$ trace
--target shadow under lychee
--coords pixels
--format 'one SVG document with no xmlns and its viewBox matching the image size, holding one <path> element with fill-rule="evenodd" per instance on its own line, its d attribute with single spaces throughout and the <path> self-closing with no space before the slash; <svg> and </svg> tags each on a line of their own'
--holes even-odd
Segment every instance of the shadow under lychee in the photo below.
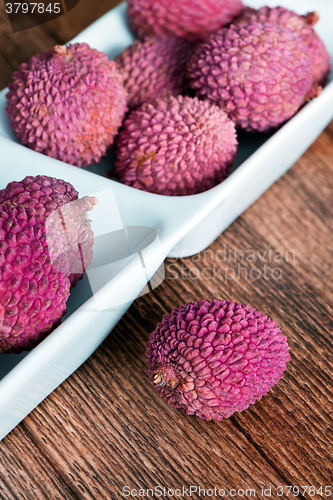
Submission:
<svg viewBox="0 0 333 500">
<path fill-rule="evenodd" d="M 230 174 L 234 171 L 258 149 L 273 135 L 276 130 L 269 133 L 254 133 L 246 132 L 238 129 L 237 134 L 239 144 L 237 154 L 232 168 Z M 83 167 L 84 169 L 96 174 L 118 181 L 116 173 L 114 169 L 114 164 L 116 160 L 116 153 L 115 149 L 109 149 L 105 157 L 102 158 L 99 163 L 87 167 Z"/>
<path fill-rule="evenodd" d="M 20 354 L 0 354 L 0 380 L 2 379 L 29 353 L 27 352 L 23 352 Z"/>
</svg>

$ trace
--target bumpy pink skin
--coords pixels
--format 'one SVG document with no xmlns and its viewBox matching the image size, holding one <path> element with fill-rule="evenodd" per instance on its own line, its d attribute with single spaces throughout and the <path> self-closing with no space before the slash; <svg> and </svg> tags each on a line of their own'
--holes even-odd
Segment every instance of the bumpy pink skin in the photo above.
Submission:
<svg viewBox="0 0 333 500">
<path fill-rule="evenodd" d="M 39 152 L 76 166 L 88 165 L 99 161 L 113 142 L 126 110 L 126 92 L 123 86 L 121 76 L 114 61 L 109 61 L 106 54 L 90 48 L 87 44 L 77 43 L 67 47 L 58 46 L 34 57 L 27 63 L 22 64 L 13 75 L 13 81 L 9 86 L 6 109 L 12 127 L 22 143 Z"/>
<path fill-rule="evenodd" d="M 146 36 L 161 35 L 165 34 L 182 38 L 192 41 L 203 40 L 223 26 L 227 25 L 237 16 L 243 11 L 243 5 L 241 0 L 128 0 L 128 14 L 131 25 L 134 31 L 137 32 L 140 38 Z"/>
<path fill-rule="evenodd" d="M 302 43 L 297 35 L 290 30 L 281 26 L 267 23 L 255 23 L 248 25 L 242 24 L 221 30 L 199 46 L 190 60 L 188 67 L 190 82 L 199 97 L 207 98 L 221 107 L 238 126 L 248 131 L 266 132 L 275 128 L 295 114 L 312 92 L 312 78 L 311 61 L 307 47 Z"/>
<path fill-rule="evenodd" d="M 212 106 L 208 101 L 202 102 L 195 98 L 178 96 L 178 98 L 170 97 L 158 99 L 155 104 L 143 104 L 141 108 L 132 112 L 126 121 L 117 141 L 117 158 L 115 167 L 121 181 L 130 186 L 157 194 L 176 196 L 190 195 L 202 192 L 213 187 L 225 178 L 236 154 L 237 144 L 235 126 L 225 113 L 216 106 Z"/>
<path fill-rule="evenodd" d="M 257 10 L 246 7 L 241 15 L 238 19 L 233 21 L 234 24 L 251 24 L 257 22 L 263 23 L 266 22 L 277 24 L 290 29 L 298 34 L 303 43 L 308 47 L 312 65 L 313 82 L 323 86 L 327 81 L 330 69 L 330 57 L 323 42 L 314 30 L 312 26 L 318 19 L 317 13 L 311 13 L 301 16 L 294 12 L 282 7 L 277 7 L 271 8 L 266 6 Z"/>
<path fill-rule="evenodd" d="M 242 304 L 223 300 L 203 301 L 185 305 L 173 310 L 170 315 L 165 315 L 150 337 L 146 353 L 149 377 L 159 393 L 168 403 L 189 415 L 195 415 L 206 420 L 228 418 L 234 413 L 246 409 L 262 397 L 282 378 L 287 362 L 290 358 L 287 340 L 275 322 L 262 313 Z"/>
<path fill-rule="evenodd" d="M 66 303 L 71 287 L 81 276 L 77 274 L 59 272 L 52 265 L 48 250 L 45 226 L 45 221 L 58 209 L 78 198 L 78 194 L 71 184 L 64 181 L 45 176 L 28 177 L 19 182 L 12 182 L 4 189 L 0 191 L 0 352 L 19 352 L 30 349 L 42 340 L 60 321 L 66 310 Z M 80 232 L 82 241 L 89 240 L 92 247 L 92 233 L 90 227 L 84 226 Z M 89 211 L 95 202 L 94 198 L 86 201 L 83 197 L 85 207 L 79 207 Z M 88 250 L 85 260 L 89 266 L 92 253 Z M 69 260 L 72 255 L 66 255 Z"/>
<path fill-rule="evenodd" d="M 121 55 L 116 57 L 115 60 L 124 79 L 124 85 L 128 95 L 128 107 L 133 108 L 138 106 L 145 102 L 150 102 L 159 97 L 170 95 L 176 96 L 186 89 L 187 83 L 187 78 L 186 64 L 192 52 L 192 48 L 190 44 L 184 40 L 168 36 L 157 36 L 152 38 L 147 38 L 143 41 L 136 40 L 133 45 L 126 48 Z"/>
</svg>

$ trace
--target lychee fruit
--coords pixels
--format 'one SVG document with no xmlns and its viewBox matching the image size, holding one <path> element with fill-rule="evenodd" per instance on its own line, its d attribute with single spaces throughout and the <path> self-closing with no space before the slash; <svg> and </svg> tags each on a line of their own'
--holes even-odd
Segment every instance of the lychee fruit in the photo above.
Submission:
<svg viewBox="0 0 333 500">
<path fill-rule="evenodd" d="M 223 26 L 227 25 L 237 16 L 241 13 L 244 7 L 241 0 L 128 0 L 128 14 L 131 26 L 141 39 L 143 36 L 163 35 L 164 34 L 184 38 L 190 41 L 204 40 L 209 34 L 218 30 Z"/>
<path fill-rule="evenodd" d="M 170 95 L 176 96 L 186 89 L 187 83 L 187 75 L 186 64 L 192 52 L 192 48 L 190 44 L 184 40 L 168 36 L 156 36 L 151 38 L 147 38 L 143 41 L 136 40 L 133 45 L 126 48 L 123 53 L 115 58 L 119 69 L 124 79 L 124 85 L 128 95 L 128 106 L 130 109 L 138 106 L 145 102 L 149 102 L 163 96 Z"/>
<path fill-rule="evenodd" d="M 168 315 L 164 315 L 162 321 L 151 334 L 147 346 L 146 354 L 149 378 L 161 396 L 171 405 L 189 415 L 195 415 L 206 420 L 228 418 L 234 413 L 246 409 L 262 397 L 282 378 L 287 362 L 290 358 L 287 340 L 276 323 L 261 312 L 257 311 L 249 306 L 224 300 L 204 300 L 187 304 L 175 309 Z"/>
<path fill-rule="evenodd" d="M 88 165 L 99 161 L 113 142 L 126 110 L 126 95 L 121 76 L 114 61 L 109 61 L 106 54 L 91 48 L 84 42 L 66 46 L 57 46 L 33 57 L 28 63 L 23 63 L 13 75 L 13 81 L 9 86 L 6 109 L 12 127 L 22 143 L 39 152 L 76 166 Z"/>
<path fill-rule="evenodd" d="M 237 24 L 221 30 L 199 45 L 188 64 L 190 83 L 200 97 L 219 105 L 238 126 L 248 131 L 267 132 L 277 127 L 294 115 L 309 97 L 313 95 L 312 68 L 309 50 L 294 32 L 281 26 L 268 23 Z"/>
<path fill-rule="evenodd" d="M 130 186 L 157 194 L 176 196 L 190 195 L 202 192 L 213 187 L 225 178 L 234 159 L 237 149 L 237 140 L 234 124 L 220 108 L 206 101 L 200 101 L 196 98 L 168 96 L 170 97 L 158 99 L 155 103 L 146 103 L 129 115 L 117 139 L 117 158 L 115 167 L 121 181 Z"/>
<path fill-rule="evenodd" d="M 276 7 L 272 8 L 265 6 L 257 10 L 249 7 L 246 7 L 241 15 L 238 19 L 233 21 L 234 24 L 244 23 L 249 24 L 256 22 L 267 22 L 280 25 L 284 27 L 288 28 L 297 33 L 301 40 L 308 48 L 312 64 L 313 82 L 323 86 L 327 81 L 330 69 L 330 57 L 323 42 L 313 28 L 319 18 L 318 12 L 311 12 L 304 15 L 299 15 L 292 11 L 282 7 Z"/>
<path fill-rule="evenodd" d="M 40 175 L 35 177 L 29 176 L 19 182 L 12 182 L 4 189 L 0 191 L 0 352 L 16 353 L 33 348 L 58 325 L 66 311 L 66 304 L 71 288 L 83 274 L 92 259 L 93 233 L 86 215 L 98 201 L 93 197 L 85 197 L 79 200 L 77 191 L 68 182 L 50 177 Z"/>
</svg>

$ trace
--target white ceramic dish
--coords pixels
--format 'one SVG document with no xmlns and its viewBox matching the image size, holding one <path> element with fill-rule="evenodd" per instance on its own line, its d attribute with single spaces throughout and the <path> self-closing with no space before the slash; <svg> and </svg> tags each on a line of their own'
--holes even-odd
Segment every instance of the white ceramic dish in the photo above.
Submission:
<svg viewBox="0 0 333 500">
<path fill-rule="evenodd" d="M 155 275 L 154 287 L 163 277 L 163 261 L 167 255 L 176 257 L 192 255 L 204 249 L 294 163 L 320 133 L 333 117 L 333 81 L 323 91 L 321 96 L 311 102 L 277 132 L 270 135 L 242 135 L 234 172 L 222 184 L 202 194 L 181 198 L 169 198 L 142 192 L 110 180 L 102 176 L 111 167 L 106 159 L 88 170 L 76 168 L 36 153 L 19 144 L 9 126 L 5 110 L 5 89 L 0 94 L 0 189 L 13 180 L 20 180 L 27 175 L 50 175 L 70 181 L 82 195 L 97 193 L 99 202 L 91 214 L 95 236 L 94 261 L 88 273 L 72 292 L 68 304 L 68 311 L 61 325 L 31 352 L 18 355 L 0 355 L 0 440 L 14 427 L 41 401 L 86 360 L 112 329 L 141 290 L 148 292 L 147 283 L 159 268 L 160 274 Z M 72 41 L 88 42 L 92 47 L 105 51 L 111 59 L 133 40 L 126 22 L 125 4 L 121 4 L 95 23 Z M 280 4 L 301 13 L 316 9 L 322 14 L 317 30 L 324 40 L 328 49 L 333 57 L 333 32 L 330 25 L 333 14 L 333 3 L 329 0 L 286 0 Z M 252 0 L 247 3 L 255 8 L 264 4 L 261 0 Z M 277 4 L 273 1 L 266 1 L 271 7 Z"/>
</svg>

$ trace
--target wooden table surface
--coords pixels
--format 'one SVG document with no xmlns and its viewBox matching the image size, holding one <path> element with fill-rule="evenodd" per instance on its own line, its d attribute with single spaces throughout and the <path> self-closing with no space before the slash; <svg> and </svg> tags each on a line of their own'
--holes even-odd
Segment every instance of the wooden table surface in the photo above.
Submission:
<svg viewBox="0 0 333 500">
<path fill-rule="evenodd" d="M 185 488 L 184 499 L 190 487 L 224 489 L 229 498 L 248 498 L 253 488 L 257 498 L 265 498 L 261 487 L 272 488 L 271 498 L 329 498 L 330 484 L 333 497 L 333 402 L 332 373 L 333 363 L 332 306 L 333 280 L 332 260 L 333 166 L 333 121 L 298 162 L 204 252 L 193 258 L 166 261 L 166 279 L 157 289 L 137 300 L 99 349 L 0 443 L 0 500 L 121 499 L 124 487 L 136 489 L 138 495 L 160 486 L 155 492 L 162 498 L 172 498 L 170 489 Z M 291 359 L 284 377 L 265 397 L 247 410 L 219 423 L 186 416 L 166 404 L 158 395 L 148 379 L 144 353 L 149 334 L 165 313 L 186 302 L 215 297 L 246 303 L 267 313 L 279 323 L 291 346 Z M 13 35 L 0 2 L 0 89 L 10 83 L 12 71 L 34 54 L 59 43 L 65 43 L 116 4 L 114 0 L 99 2 L 81 0 L 79 5 L 66 15 L 42 26 Z M 199 493 L 192 490 L 192 498 L 204 498 Z M 299 487 L 288 494 L 288 486 Z"/>
</svg>

